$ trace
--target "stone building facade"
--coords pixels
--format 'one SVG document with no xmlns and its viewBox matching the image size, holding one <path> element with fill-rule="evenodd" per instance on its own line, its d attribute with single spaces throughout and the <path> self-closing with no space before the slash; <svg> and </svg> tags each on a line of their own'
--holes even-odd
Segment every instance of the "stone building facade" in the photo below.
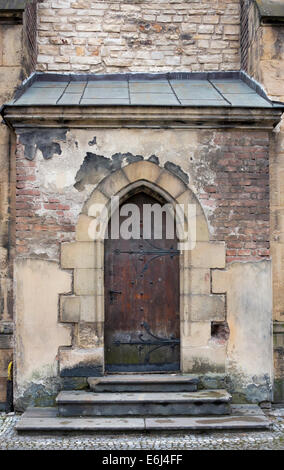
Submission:
<svg viewBox="0 0 284 470">
<path fill-rule="evenodd" d="M 11 191 L 12 185 L 10 160 L 9 156 L 15 141 L 14 136 L 5 125 L 1 124 L 0 131 L 1 135 L 0 144 L 1 148 L 0 161 L 0 287 L 0 386 L 0 400 L 2 407 L 6 399 L 6 385 L 8 364 L 13 358 L 13 296 L 12 292 L 13 270 L 12 240 L 10 236 Z M 17 88 L 21 85 L 22 81 L 30 75 L 34 69 L 36 61 L 36 5 L 34 1 L 26 6 L 26 2 L 1 2 L 0 21 L 1 46 L 0 61 L 1 88 L 0 93 L 2 104 L 10 100 Z"/>
<path fill-rule="evenodd" d="M 65 2 L 43 2 L 39 7 L 39 31 L 38 42 L 39 50 L 37 71 L 63 71 L 100 73 L 123 72 L 201 71 L 234 70 L 240 69 L 239 28 L 239 0 L 217 2 L 212 0 L 183 2 L 167 2 L 163 1 L 153 2 L 144 1 Z"/>
<path fill-rule="evenodd" d="M 245 2 L 243 8 L 248 10 L 248 24 L 243 26 L 246 38 L 242 43 L 245 50 L 243 66 L 244 70 L 262 84 L 269 96 L 275 100 L 283 101 L 284 95 L 283 79 L 284 75 L 284 67 L 283 63 L 284 55 L 283 19 L 281 15 L 281 2 L 271 2 L 267 6 L 265 1 Z M 283 277 L 284 256 L 283 237 L 283 131 L 283 121 L 277 127 L 273 136 L 270 161 L 270 237 L 273 277 L 273 304 L 274 338 L 275 394 L 276 400 L 283 400 L 283 310 L 284 300 Z"/>
<path fill-rule="evenodd" d="M 275 0 L 194 0 L 120 1 L 0 1 L 2 43 L 0 72 L 3 76 L 1 94 L 3 123 L 1 127 L 0 250 L 0 402 L 5 403 L 7 366 L 12 358 L 14 365 L 14 399 L 16 408 L 22 410 L 29 404 L 50 405 L 61 388 L 84 388 L 87 377 L 105 374 L 105 317 L 107 290 L 104 284 L 104 242 L 90 239 L 89 227 L 94 217 L 89 208 L 96 203 L 110 204 L 111 197 L 119 195 L 123 200 L 140 191 L 174 204 L 189 203 L 196 205 L 196 248 L 180 253 L 179 262 L 180 372 L 197 374 L 205 388 L 226 388 L 232 393 L 234 401 L 259 403 L 284 400 L 283 353 L 284 349 L 283 290 L 284 251 L 283 246 L 283 138 L 280 102 L 284 102 L 284 7 Z M 226 108 L 219 103 L 197 106 L 181 101 L 182 106 L 149 106 L 139 103 L 135 106 L 108 105 L 106 94 L 98 107 L 80 95 L 99 78 L 117 80 L 122 88 L 124 77 L 131 81 L 155 83 L 175 89 L 174 81 L 179 79 L 207 81 L 219 95 L 218 80 L 241 87 L 250 86 L 255 99 L 271 100 L 272 105 L 241 105 L 230 94 L 234 106 Z M 46 89 L 47 102 L 37 102 L 32 96 L 41 87 Z M 69 86 L 74 103 L 62 101 Z M 58 93 L 55 103 L 52 94 Z"/>
</svg>

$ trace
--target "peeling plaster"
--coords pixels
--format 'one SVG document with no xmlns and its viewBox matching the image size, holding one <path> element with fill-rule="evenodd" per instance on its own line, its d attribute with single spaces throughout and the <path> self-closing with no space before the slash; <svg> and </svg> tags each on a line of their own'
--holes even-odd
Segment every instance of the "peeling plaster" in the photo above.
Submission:
<svg viewBox="0 0 284 470">
<path fill-rule="evenodd" d="M 101 178 L 101 174 L 107 170 L 107 172 L 112 172 L 120 169 L 123 165 L 131 163 L 138 161 L 143 160 L 143 155 L 134 155 L 129 152 L 124 154 L 120 153 L 116 153 L 109 158 L 89 152 L 87 152 L 82 165 L 76 175 L 75 179 L 76 183 L 75 183 L 74 187 L 80 191 L 84 189 L 86 184 L 94 184 L 98 183 L 98 178 L 102 179 Z"/>
<path fill-rule="evenodd" d="M 24 145 L 25 149 L 25 157 L 29 160 L 34 160 L 36 153 L 39 148 L 42 154 L 44 159 L 48 159 L 52 158 L 56 154 L 61 155 L 62 151 L 59 142 L 66 142 L 66 137 L 67 129 L 40 129 L 42 130 L 34 129 L 27 130 L 20 130 L 19 135 L 19 142 Z"/>
</svg>

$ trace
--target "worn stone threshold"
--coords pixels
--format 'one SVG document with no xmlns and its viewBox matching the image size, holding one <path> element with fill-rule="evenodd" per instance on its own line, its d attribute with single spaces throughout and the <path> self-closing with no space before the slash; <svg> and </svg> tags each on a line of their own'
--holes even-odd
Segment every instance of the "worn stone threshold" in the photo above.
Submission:
<svg viewBox="0 0 284 470">
<path fill-rule="evenodd" d="M 57 408 L 28 408 L 16 425 L 16 429 L 19 433 L 23 432 L 42 432 L 49 433 L 60 432 L 58 433 L 71 432 L 86 433 L 104 431 L 104 432 L 113 431 L 121 432 L 124 431 L 166 431 L 213 431 L 242 430 L 262 430 L 269 429 L 272 424 L 257 405 L 232 405 L 232 414 L 229 416 L 178 417 L 173 416 L 167 417 L 156 416 L 148 417 L 130 417 L 126 416 L 114 417 L 79 417 L 65 418 L 57 416 Z"/>
<path fill-rule="evenodd" d="M 63 391 L 59 393 L 56 399 L 57 404 L 88 404 L 125 403 L 129 404 L 146 403 L 185 403 L 204 402 L 211 403 L 224 402 L 229 403 L 231 400 L 231 395 L 225 390 L 202 390 L 195 392 L 144 392 L 131 392 L 97 393 L 85 391 Z"/>
<path fill-rule="evenodd" d="M 89 385 L 100 383 L 114 383 L 118 384 L 125 383 L 178 383 L 197 383 L 199 379 L 195 376 L 190 376 L 175 374 L 140 374 L 142 375 L 136 374 L 131 375 L 129 374 L 124 374 L 122 375 L 116 374 L 95 378 L 89 378 L 88 381 Z"/>
<path fill-rule="evenodd" d="M 113 393 L 118 392 L 192 392 L 197 390 L 199 380 L 198 377 L 188 376 L 183 376 L 175 374 L 163 374 L 130 375 L 124 374 L 126 375 L 116 375 L 94 378 L 88 378 L 89 389 L 94 392 L 109 392 Z"/>
</svg>

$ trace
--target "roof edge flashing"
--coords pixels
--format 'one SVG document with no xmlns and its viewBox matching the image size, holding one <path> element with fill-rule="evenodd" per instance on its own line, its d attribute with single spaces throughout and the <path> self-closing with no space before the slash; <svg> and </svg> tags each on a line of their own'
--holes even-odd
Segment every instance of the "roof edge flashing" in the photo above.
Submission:
<svg viewBox="0 0 284 470">
<path fill-rule="evenodd" d="M 248 86 L 252 89 L 261 97 L 270 104 L 274 103 L 268 96 L 263 86 L 254 79 L 248 75 L 245 71 L 241 70 L 242 71 L 216 72 L 178 72 L 156 73 L 125 73 L 103 74 L 83 74 L 34 72 L 20 85 L 13 98 L 7 105 L 12 105 L 36 82 L 59 82 L 67 82 L 71 83 L 97 81 L 118 81 L 145 80 L 150 82 L 161 79 L 166 80 L 208 80 L 212 85 L 211 80 L 221 79 L 225 80 L 236 79 L 243 81 Z"/>
<path fill-rule="evenodd" d="M 284 25 L 284 5 L 283 0 L 254 0 L 255 4 L 257 7 L 262 24 Z"/>
<path fill-rule="evenodd" d="M 243 81 L 259 95 L 271 104 L 272 101 L 268 96 L 262 84 L 261 84 L 243 70 L 241 70 L 240 73 L 240 79 Z"/>
<path fill-rule="evenodd" d="M 0 13 L 3 12 L 22 12 L 25 10 L 27 3 L 31 2 L 29 1 L 31 0 L 0 0 Z"/>
</svg>

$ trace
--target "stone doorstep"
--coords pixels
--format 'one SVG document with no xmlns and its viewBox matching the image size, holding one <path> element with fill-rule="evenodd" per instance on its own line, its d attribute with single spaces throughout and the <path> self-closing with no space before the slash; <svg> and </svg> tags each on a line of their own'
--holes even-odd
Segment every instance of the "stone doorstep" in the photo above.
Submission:
<svg viewBox="0 0 284 470">
<path fill-rule="evenodd" d="M 58 416 L 56 408 L 35 408 L 31 407 L 27 409 L 16 426 L 16 430 L 20 433 L 29 432 L 58 432 L 62 433 L 67 432 L 73 432 L 86 433 L 100 431 L 170 431 L 186 430 L 189 431 L 218 431 L 239 430 L 246 431 L 270 429 L 271 424 L 260 408 L 256 405 L 232 405 L 232 415 L 228 416 L 200 417 L 162 417 L 158 416 L 133 418 L 135 417 L 109 417 L 63 418 Z"/>
<path fill-rule="evenodd" d="M 230 405 L 231 395 L 225 390 L 202 390 L 193 392 L 146 392 L 142 393 L 130 392 L 110 392 L 98 393 L 82 391 L 64 391 L 60 392 L 56 399 L 58 407 L 58 415 L 66 417 L 86 417 L 88 416 L 101 417 L 141 416 L 189 416 L 230 415 L 231 411 Z"/>
<path fill-rule="evenodd" d="M 96 383 L 133 383 L 163 383 L 161 384 L 168 383 L 198 383 L 198 378 L 196 377 L 180 375 L 156 374 L 149 374 L 141 375 L 135 374 L 131 375 L 126 374 L 124 375 L 109 375 L 104 377 L 94 378 L 89 378 L 88 381 L 89 384 Z"/>
<path fill-rule="evenodd" d="M 220 390 L 202 390 L 194 392 L 157 392 L 137 393 L 133 392 L 101 393 L 97 393 L 85 391 L 61 391 L 56 398 L 57 405 L 68 404 L 118 404 L 157 403 L 205 403 L 230 403 L 232 396 L 225 390 L 218 389 Z"/>
<path fill-rule="evenodd" d="M 115 375 L 98 378 L 89 378 L 88 383 L 91 391 L 96 392 L 164 392 L 192 392 L 197 390 L 198 383 L 199 381 L 197 377 L 193 377 L 176 375 L 144 374 L 146 375 Z"/>
</svg>

